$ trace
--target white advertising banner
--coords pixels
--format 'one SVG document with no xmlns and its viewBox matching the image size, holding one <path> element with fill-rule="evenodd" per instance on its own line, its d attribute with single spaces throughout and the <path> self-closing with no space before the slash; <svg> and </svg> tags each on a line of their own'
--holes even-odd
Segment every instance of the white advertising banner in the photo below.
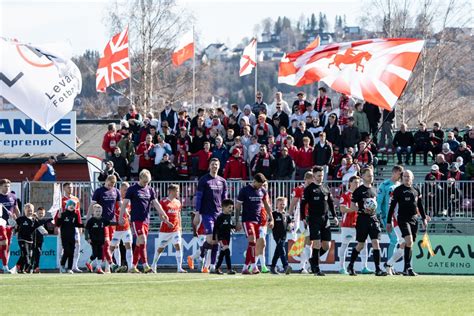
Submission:
<svg viewBox="0 0 474 316">
<path fill-rule="evenodd" d="M 0 113 L 0 154 L 19 154 L 30 153 L 35 154 L 42 153 L 69 153 L 73 151 L 51 135 L 38 124 L 20 111 L 4 111 Z M 70 112 L 57 121 L 50 130 L 50 131 L 65 143 L 75 150 L 76 148 L 76 112 Z"/>
</svg>

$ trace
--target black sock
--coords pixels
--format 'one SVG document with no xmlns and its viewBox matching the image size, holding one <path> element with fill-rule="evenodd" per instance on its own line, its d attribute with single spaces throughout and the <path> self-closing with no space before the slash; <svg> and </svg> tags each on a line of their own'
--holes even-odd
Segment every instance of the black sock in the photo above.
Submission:
<svg viewBox="0 0 474 316">
<path fill-rule="evenodd" d="M 376 270 L 377 271 L 381 270 L 380 269 L 380 249 L 373 249 L 373 254 L 374 262 Z"/>
<path fill-rule="evenodd" d="M 216 270 L 219 269 L 223 261 L 225 253 L 225 250 L 221 250 L 219 253 L 218 261 L 217 262 L 216 267 L 215 265 Z"/>
<path fill-rule="evenodd" d="M 320 248 L 319 252 L 319 256 L 322 257 L 327 251 L 327 249 L 321 248 Z"/>
<path fill-rule="evenodd" d="M 230 271 L 232 269 L 231 260 L 230 249 L 226 249 L 225 251 L 224 249 L 224 253 L 227 267 L 227 271 Z"/>
<path fill-rule="evenodd" d="M 311 261 L 311 267 L 313 271 L 311 272 L 315 273 L 319 271 L 319 265 L 320 253 L 320 249 L 313 249 Z"/>
<path fill-rule="evenodd" d="M 405 246 L 404 251 L 404 265 L 405 269 L 404 270 L 411 268 L 411 260 L 412 254 L 411 247 L 409 247 Z"/>
<path fill-rule="evenodd" d="M 352 251 L 350 260 L 349 267 L 353 268 L 354 264 L 357 259 L 359 255 L 359 251 L 354 247 Z"/>
</svg>

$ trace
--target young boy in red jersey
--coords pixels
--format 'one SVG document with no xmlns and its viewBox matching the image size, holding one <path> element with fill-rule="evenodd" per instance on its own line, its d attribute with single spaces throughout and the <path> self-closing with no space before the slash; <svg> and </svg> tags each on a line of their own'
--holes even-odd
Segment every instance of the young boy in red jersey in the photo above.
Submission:
<svg viewBox="0 0 474 316">
<path fill-rule="evenodd" d="M 181 224 L 181 211 L 182 205 L 178 198 L 179 196 L 179 185 L 171 184 L 168 188 L 168 196 L 160 201 L 161 206 L 168 217 L 168 221 L 161 223 L 158 240 L 158 248 L 152 263 L 152 271 L 156 273 L 157 264 L 162 253 L 167 245 L 171 242 L 174 246 L 177 265 L 177 273 L 186 273 L 187 271 L 182 268 L 182 254 L 181 237 L 182 233 Z"/>
</svg>

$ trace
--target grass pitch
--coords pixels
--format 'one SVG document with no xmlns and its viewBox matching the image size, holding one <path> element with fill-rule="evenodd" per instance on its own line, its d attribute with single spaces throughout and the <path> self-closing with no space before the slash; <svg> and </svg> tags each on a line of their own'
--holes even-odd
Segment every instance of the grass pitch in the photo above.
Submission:
<svg viewBox="0 0 474 316">
<path fill-rule="evenodd" d="M 381 277 L 362 275 L 355 277 L 336 275 L 328 275 L 324 277 L 315 277 L 311 275 L 289 275 L 227 276 L 207 275 L 195 273 L 185 274 L 164 273 L 143 275 L 117 274 L 107 275 L 85 274 L 70 275 L 48 274 L 32 275 L 0 275 L 0 314 L 5 315 L 33 314 L 88 315 L 121 315 L 125 314 L 172 315 L 304 315 L 343 315 L 354 314 L 389 315 L 393 314 L 404 315 L 422 314 L 427 315 L 474 315 L 474 301 L 472 297 L 474 278 L 467 276 L 422 276 L 411 278 L 401 276 Z"/>
</svg>

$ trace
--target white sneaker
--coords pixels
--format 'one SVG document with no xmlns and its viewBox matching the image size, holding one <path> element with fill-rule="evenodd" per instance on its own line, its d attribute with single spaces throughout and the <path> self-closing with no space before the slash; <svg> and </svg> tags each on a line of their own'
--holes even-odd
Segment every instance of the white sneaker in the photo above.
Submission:
<svg viewBox="0 0 474 316">
<path fill-rule="evenodd" d="M 309 274 L 308 270 L 307 270 L 304 268 L 300 270 L 302 271 L 299 273 L 304 274 Z"/>
<path fill-rule="evenodd" d="M 177 273 L 187 273 L 187 271 L 181 268 L 177 270 Z"/>
<path fill-rule="evenodd" d="M 157 266 L 156 265 L 152 265 L 151 268 L 152 273 L 157 273 Z"/>
<path fill-rule="evenodd" d="M 72 269 L 68 269 L 67 272 L 69 274 L 74 274 L 74 271 Z"/>
<path fill-rule="evenodd" d="M 75 267 L 71 270 L 75 273 L 82 273 L 83 271 L 77 267 Z"/>
<path fill-rule="evenodd" d="M 15 265 L 13 268 L 9 270 L 9 273 L 12 274 L 17 274 L 17 268 Z"/>
</svg>

